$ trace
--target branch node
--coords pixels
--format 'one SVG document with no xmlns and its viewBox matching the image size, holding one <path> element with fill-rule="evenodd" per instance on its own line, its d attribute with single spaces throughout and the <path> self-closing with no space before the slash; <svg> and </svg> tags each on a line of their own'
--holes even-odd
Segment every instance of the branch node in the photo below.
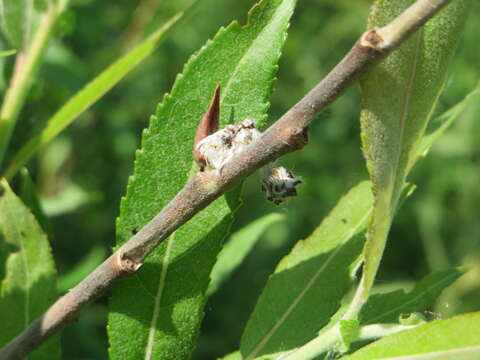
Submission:
<svg viewBox="0 0 480 360">
<path fill-rule="evenodd" d="M 306 127 L 293 127 L 289 128 L 288 133 L 288 144 L 295 150 L 303 148 L 308 142 L 308 126 Z"/>
<path fill-rule="evenodd" d="M 377 29 L 372 29 L 367 31 L 361 36 L 360 41 L 360 47 L 371 49 L 376 52 L 380 52 L 385 49 L 384 41 L 383 39 L 378 32 Z"/>
<path fill-rule="evenodd" d="M 136 272 L 142 265 L 142 263 L 137 262 L 129 257 L 128 254 L 123 252 L 124 253 L 119 253 L 117 257 L 115 262 L 113 262 L 113 266 L 114 266 L 116 271 L 118 271 L 121 275 L 125 275 L 125 276 Z"/>
</svg>

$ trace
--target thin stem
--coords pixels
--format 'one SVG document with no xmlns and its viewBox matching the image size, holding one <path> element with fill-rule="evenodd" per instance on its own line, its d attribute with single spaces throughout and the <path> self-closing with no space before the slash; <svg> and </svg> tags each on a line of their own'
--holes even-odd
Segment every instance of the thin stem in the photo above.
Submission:
<svg viewBox="0 0 480 360">
<path fill-rule="evenodd" d="M 414 325 L 402 325 L 392 323 L 394 324 L 377 324 L 367 325 L 360 328 L 359 334 L 357 340 L 360 341 L 364 341 L 377 339 L 397 333 L 401 331 L 407 330 L 415 328 L 422 324 Z"/>
<path fill-rule="evenodd" d="M 32 41 L 31 47 L 27 50 L 23 50 L 17 56 L 13 75 L 6 93 L 0 112 L 0 167 L 3 162 L 8 145 L 19 114 L 33 81 L 32 81 L 40 64 L 43 55 L 48 41 L 50 37 L 59 12 L 54 2 L 52 2 L 43 16 L 41 23 Z"/>
<path fill-rule="evenodd" d="M 320 354 L 324 353 L 336 347 L 335 346 L 341 342 L 341 336 L 339 324 L 337 323 L 332 327 L 328 330 L 324 332 L 316 338 L 310 341 L 301 347 L 292 351 L 285 355 L 280 356 L 277 360 L 301 360 L 314 359 Z"/>
<path fill-rule="evenodd" d="M 279 357 L 277 360 L 308 360 L 317 358 L 321 354 L 335 348 L 336 345 L 342 343 L 342 337 L 339 325 L 337 324 L 303 346 L 297 349 Z M 356 341 L 366 341 L 373 340 L 397 333 L 398 332 L 414 328 L 419 325 L 380 324 L 372 324 L 361 327 Z"/>
<path fill-rule="evenodd" d="M 221 173 L 214 171 L 198 172 L 192 179 L 162 211 L 134 236 L 122 246 L 78 285 L 49 308 L 46 313 L 3 348 L 0 352 L 0 359 L 20 359 L 37 347 L 77 315 L 83 307 L 97 298 L 119 278 L 135 273 L 142 265 L 147 255 L 175 230 L 221 195 L 259 168 L 287 153 L 300 149 L 306 144 L 308 126 L 318 113 L 338 97 L 363 74 L 385 57 L 395 47 L 381 39 L 375 29 L 364 33 L 341 62 L 322 81 L 275 123 L 254 143 L 225 165 Z M 426 22 L 439 8 L 431 8 L 432 13 L 422 13 L 424 20 L 415 24 Z M 404 32 L 404 41 L 409 32 Z M 430 0 L 419 0 L 419 2 L 427 2 Z"/>
</svg>

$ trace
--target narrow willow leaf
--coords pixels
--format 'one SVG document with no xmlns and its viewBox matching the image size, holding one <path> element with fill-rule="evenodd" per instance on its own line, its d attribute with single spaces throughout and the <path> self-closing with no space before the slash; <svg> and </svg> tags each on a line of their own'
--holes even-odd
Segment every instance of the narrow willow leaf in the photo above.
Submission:
<svg viewBox="0 0 480 360">
<path fill-rule="evenodd" d="M 0 342 L 0 348 L 7 343 L 41 315 L 56 298 L 56 272 L 50 247 L 47 238 L 31 213 L 12 191 L 6 181 L 0 181 L 0 274 L 1 278 L 0 287 L 0 317 L 1 321 Z M 55 337 L 40 347 L 31 354 L 27 359 L 60 359 L 60 351 L 59 338 Z"/>
<path fill-rule="evenodd" d="M 363 149 L 374 188 L 375 204 L 372 220 L 368 232 L 368 239 L 365 249 L 365 271 L 362 286 L 365 300 L 373 283 L 381 258 L 395 209 L 411 163 L 416 157 L 418 145 L 445 80 L 448 65 L 461 32 L 463 23 L 466 17 L 468 0 L 459 0 L 453 2 L 441 11 L 405 43 L 396 50 L 362 80 L 363 106 L 361 116 L 362 137 Z M 413 2 L 412 0 L 377 0 L 374 4 L 369 23 L 370 28 L 384 25 L 399 14 Z"/>
<path fill-rule="evenodd" d="M 11 49 L 13 50 L 0 51 L 0 58 L 5 57 L 12 55 L 16 53 L 16 50 L 15 49 Z"/>
<path fill-rule="evenodd" d="M 360 255 L 363 239 L 360 235 L 366 228 L 372 209 L 371 182 L 363 182 L 348 192 L 314 232 L 305 240 L 299 241 L 289 254 L 278 265 L 263 291 L 249 320 L 241 341 L 240 350 L 244 359 L 252 359 L 261 355 L 286 351 L 302 345 L 316 336 L 317 332 L 325 325 L 340 306 L 340 301 L 351 285 L 350 266 Z"/>
<path fill-rule="evenodd" d="M 232 235 L 229 241 L 219 254 L 218 259 L 213 268 L 211 274 L 211 281 L 207 291 L 207 295 L 210 295 L 216 291 L 219 287 L 241 263 L 252 249 L 266 229 L 273 224 L 285 218 L 284 215 L 275 213 L 273 214 L 269 214 L 253 222 Z"/>
<path fill-rule="evenodd" d="M 413 329 L 400 332 L 386 337 L 360 349 L 352 355 L 343 357 L 342 360 L 369 360 L 373 359 L 396 360 L 476 360 L 480 358 L 480 319 L 480 313 L 469 313 L 449 319 L 431 322 Z"/>
<path fill-rule="evenodd" d="M 105 94 L 154 51 L 165 35 L 179 19 L 184 15 L 183 11 L 173 17 L 145 40 L 111 65 L 70 99 L 47 121 L 46 128 L 39 134 L 30 139 L 14 156 L 5 173 L 5 177 L 9 178 L 15 174 L 39 149 L 53 139 L 79 116 L 88 109 Z"/>
<path fill-rule="evenodd" d="M 260 127 L 265 123 L 267 109 L 281 48 L 285 40 L 287 27 L 295 5 L 295 0 L 269 0 L 258 3 L 249 14 L 248 24 L 242 27 L 236 22 L 223 29 L 187 62 L 182 75 L 178 76 L 170 94 L 165 96 L 142 139 L 142 149 L 137 152 L 134 174 L 129 181 L 126 197 L 122 201 L 117 227 L 117 245 L 124 243 L 136 229 L 140 229 L 166 205 L 186 183 L 194 165 L 191 153 L 193 139 L 200 117 L 205 110 L 216 85 L 221 83 L 221 123 L 226 124 L 232 115 L 236 123 L 248 117 L 254 119 Z M 232 221 L 232 213 L 239 205 L 239 187 L 216 201 L 173 234 L 149 256 L 138 275 L 124 281 L 113 289 L 109 321 L 110 354 L 112 359 L 188 359 L 194 347 L 203 315 L 203 309 L 210 273 Z"/>
<path fill-rule="evenodd" d="M 410 291 L 399 290 L 387 293 L 374 295 L 370 297 L 360 313 L 359 318 L 362 325 L 377 323 L 396 323 L 401 314 L 423 311 L 436 300 L 443 290 L 460 277 L 465 272 L 460 269 L 449 269 L 434 272 L 423 279 Z"/>
<path fill-rule="evenodd" d="M 427 130 L 418 147 L 417 156 L 414 160 L 415 162 L 420 157 L 426 156 L 430 148 L 437 139 L 442 136 L 445 131 L 451 126 L 470 104 L 475 103 L 479 96 L 480 92 L 480 82 L 473 91 L 471 91 L 463 100 L 441 115 L 434 121 L 432 121 Z"/>
</svg>

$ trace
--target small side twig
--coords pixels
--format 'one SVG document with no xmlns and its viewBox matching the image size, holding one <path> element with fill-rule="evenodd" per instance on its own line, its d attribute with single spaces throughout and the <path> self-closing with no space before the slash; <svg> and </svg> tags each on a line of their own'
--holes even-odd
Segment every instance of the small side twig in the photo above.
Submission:
<svg viewBox="0 0 480 360">
<path fill-rule="evenodd" d="M 78 285 L 56 302 L 38 319 L 0 351 L 0 359 L 21 359 L 41 344 L 72 319 L 76 317 L 83 307 L 97 298 L 119 278 L 135 273 L 140 267 L 149 253 L 174 231 L 217 198 L 259 168 L 287 153 L 300 149 L 306 144 L 308 126 L 315 116 L 339 96 L 363 74 L 376 64 L 444 6 L 450 0 L 419 0 L 386 27 L 366 31 L 339 64 L 313 89 L 264 133 L 260 138 L 224 166 L 221 172 L 211 171 L 198 172 L 192 179 L 161 212 Z"/>
</svg>

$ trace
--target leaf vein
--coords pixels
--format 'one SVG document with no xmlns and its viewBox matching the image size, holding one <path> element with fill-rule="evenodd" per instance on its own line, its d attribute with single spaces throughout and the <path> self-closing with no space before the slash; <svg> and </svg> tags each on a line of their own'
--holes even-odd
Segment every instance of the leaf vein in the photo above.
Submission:
<svg viewBox="0 0 480 360">
<path fill-rule="evenodd" d="M 160 275 L 159 284 L 156 296 L 154 302 L 154 306 L 152 318 L 150 326 L 147 345 L 144 360 L 151 360 L 152 358 L 154 342 L 155 342 L 155 335 L 159 314 L 160 313 L 161 299 L 163 295 L 163 291 L 165 287 L 165 282 L 169 264 L 171 250 L 173 246 L 175 235 L 175 231 L 168 239 L 167 248 L 164 257 L 162 261 L 162 269 Z"/>
<path fill-rule="evenodd" d="M 404 106 L 401 118 L 399 139 L 396 160 L 395 158 L 394 170 L 392 175 L 396 177 L 393 180 L 393 189 L 395 196 L 397 191 L 395 185 L 398 179 L 397 179 L 400 163 L 404 141 L 405 128 L 408 116 L 409 116 L 411 102 L 413 87 L 416 78 L 417 72 L 417 68 L 419 56 L 419 52 L 422 38 L 423 31 L 421 28 L 416 36 L 415 51 L 414 56 L 412 60 L 412 72 L 407 84 L 404 102 Z M 390 203 L 390 211 L 393 211 L 396 205 L 397 199 L 390 199 L 394 200 L 395 204 Z M 402 178 L 402 183 L 404 181 Z"/>
</svg>

